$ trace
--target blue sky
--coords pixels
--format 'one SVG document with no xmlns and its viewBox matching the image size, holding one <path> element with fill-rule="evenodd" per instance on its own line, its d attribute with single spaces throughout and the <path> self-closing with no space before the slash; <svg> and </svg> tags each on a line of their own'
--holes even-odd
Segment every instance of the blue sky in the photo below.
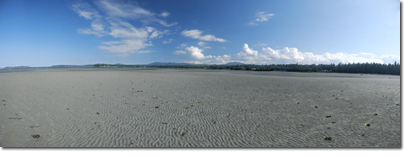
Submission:
<svg viewBox="0 0 410 157">
<path fill-rule="evenodd" d="M 84 64 L 107 63 L 140 64 L 155 62 L 182 62 L 202 64 L 223 64 L 229 62 L 239 62 L 257 64 L 271 64 L 294 63 L 305 64 L 361 62 L 393 63 L 400 60 L 400 0 L 255 0 L 163 0 L 113 1 L 105 0 L 99 1 L 37 0 L 33 1 L 7 0 L 0 2 L 0 67 L 24 65 L 33 66 L 47 66 L 59 64 Z"/>
</svg>

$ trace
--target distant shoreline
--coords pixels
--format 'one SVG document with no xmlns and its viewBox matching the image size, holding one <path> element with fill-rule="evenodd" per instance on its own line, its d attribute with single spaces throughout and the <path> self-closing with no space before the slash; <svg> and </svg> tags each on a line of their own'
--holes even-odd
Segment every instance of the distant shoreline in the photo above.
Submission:
<svg viewBox="0 0 410 157">
<path fill-rule="evenodd" d="M 41 70 L 54 70 L 65 69 L 71 71 L 71 70 L 75 70 L 76 71 L 81 69 L 81 71 L 84 70 L 94 71 L 95 70 L 104 70 L 102 71 L 108 70 L 106 71 L 113 70 L 134 70 L 132 69 L 139 70 L 150 70 L 165 69 L 186 70 L 199 70 L 220 71 L 238 71 L 259 72 L 275 72 L 294 73 L 300 73 L 315 74 L 313 73 L 320 74 L 349 74 L 364 75 L 362 74 L 369 75 L 382 75 L 401 76 L 399 75 L 391 74 L 387 74 L 367 73 L 349 73 L 329 72 L 310 72 L 290 71 L 268 71 L 248 70 L 241 70 L 221 69 L 212 69 L 186 68 L 171 68 L 151 67 L 145 67 L 147 68 L 139 67 L 88 67 L 68 67 L 64 68 L 46 67 L 30 67 L 32 68 L 16 69 L 0 69 L 0 74 L 3 73 L 25 72 Z"/>
</svg>

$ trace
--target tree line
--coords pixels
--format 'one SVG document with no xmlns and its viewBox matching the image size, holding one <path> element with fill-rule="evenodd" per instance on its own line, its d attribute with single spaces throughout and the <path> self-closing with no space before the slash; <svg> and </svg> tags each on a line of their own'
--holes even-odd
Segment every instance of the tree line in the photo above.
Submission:
<svg viewBox="0 0 410 157">
<path fill-rule="evenodd" d="M 238 70 L 242 70 L 265 71 L 279 71 L 302 72 L 322 72 L 345 73 L 353 73 L 376 74 L 383 74 L 400 75 L 400 63 L 395 62 L 394 64 L 368 63 L 349 63 L 341 64 L 343 63 L 335 64 L 309 64 L 311 65 L 303 64 L 272 64 L 258 65 L 252 64 L 230 65 L 215 65 L 217 64 L 209 65 L 205 64 L 185 65 L 128 65 L 106 64 L 95 64 L 94 67 L 101 67 L 124 68 L 139 68 L 143 67 L 160 68 L 182 68 L 186 69 L 190 68 L 197 69 L 215 69 Z"/>
</svg>

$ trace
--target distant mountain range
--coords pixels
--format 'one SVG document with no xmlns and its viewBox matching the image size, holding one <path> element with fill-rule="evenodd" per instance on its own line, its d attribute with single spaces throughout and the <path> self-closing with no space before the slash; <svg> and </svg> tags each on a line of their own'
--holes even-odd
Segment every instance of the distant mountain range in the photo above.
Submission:
<svg viewBox="0 0 410 157">
<path fill-rule="evenodd" d="M 152 62 L 154 63 L 146 64 L 147 66 L 158 65 L 195 65 L 191 63 L 183 63 L 169 62 Z"/>
<path fill-rule="evenodd" d="M 32 67 L 26 66 L 15 66 L 13 67 L 5 67 L 2 69 L 25 69 L 30 68 Z"/>
<path fill-rule="evenodd" d="M 186 63 L 168 62 L 152 62 L 154 63 L 144 64 L 131 64 L 134 65 L 153 66 L 162 65 L 196 65 L 192 63 Z M 49 67 L 51 68 L 81 68 L 92 67 L 95 65 L 93 64 L 88 64 L 84 65 L 53 65 Z M 6 67 L 2 69 L 22 69 L 31 68 L 35 68 L 37 67 L 21 66 L 17 66 L 13 67 Z M 231 62 L 224 64 L 225 65 L 244 65 L 244 63 L 238 62 Z M 124 65 L 132 65 L 130 64 L 125 64 L 117 63 L 115 64 L 107 64 L 110 65 L 115 65 L 119 66 Z M 47 67 L 42 67 L 45 68 Z"/>
<path fill-rule="evenodd" d="M 85 65 L 54 65 L 50 67 L 52 68 L 64 68 L 79 67 L 93 67 L 93 64 L 89 64 Z"/>
<path fill-rule="evenodd" d="M 246 65 L 244 63 L 238 62 L 230 62 L 228 63 L 224 64 L 226 65 Z"/>
</svg>

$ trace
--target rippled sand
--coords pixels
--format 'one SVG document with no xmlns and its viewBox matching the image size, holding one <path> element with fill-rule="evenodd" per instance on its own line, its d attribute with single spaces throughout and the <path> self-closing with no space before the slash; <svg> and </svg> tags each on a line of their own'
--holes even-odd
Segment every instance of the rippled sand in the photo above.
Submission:
<svg viewBox="0 0 410 157">
<path fill-rule="evenodd" d="M 267 72 L 216 70 L 188 70 L 162 69 L 152 70 L 130 69 L 50 69 L 19 72 L 0 73 L 0 147 L 7 147 L 401 147 L 400 76 L 382 75 Z"/>
</svg>

